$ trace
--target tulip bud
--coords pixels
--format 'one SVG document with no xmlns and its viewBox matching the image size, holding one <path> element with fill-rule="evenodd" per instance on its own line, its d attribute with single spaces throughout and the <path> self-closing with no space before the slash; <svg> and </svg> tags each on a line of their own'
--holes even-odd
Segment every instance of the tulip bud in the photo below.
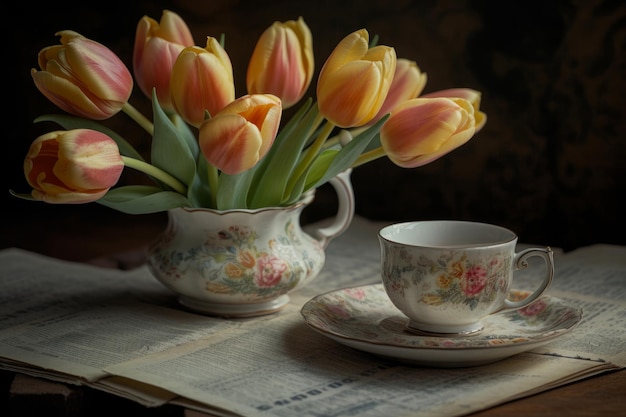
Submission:
<svg viewBox="0 0 626 417">
<path fill-rule="evenodd" d="M 162 108 L 169 111 L 173 110 L 170 92 L 170 81 L 172 69 L 179 54 L 185 47 L 194 45 L 192 34 L 183 19 L 176 13 L 166 10 L 162 14 L 160 23 L 145 15 L 139 22 L 137 26 L 133 54 L 133 67 L 136 81 L 141 90 L 148 98 L 152 99 L 152 89 L 155 88 L 158 100 Z"/>
<path fill-rule="evenodd" d="M 24 171 L 26 179 L 33 188 L 31 193 L 34 198 L 48 203 L 63 204 L 75 204 L 91 202 L 99 199 L 106 194 L 110 187 L 116 184 L 124 168 L 124 164 L 117 145 L 113 139 L 98 131 L 87 129 L 76 129 L 68 131 L 57 131 L 48 133 L 39 137 L 32 143 L 24 162 Z"/>
<path fill-rule="evenodd" d="M 263 32 L 257 43 L 250 60 L 247 72 L 247 89 L 249 94 L 272 94 L 277 96 L 281 99 L 283 108 L 289 108 L 301 99 L 310 85 L 314 70 L 314 63 L 311 31 L 301 17 L 297 21 L 277 22 Z"/>
<path fill-rule="evenodd" d="M 254 166 L 266 154 L 273 143 L 279 128 L 282 112 L 281 100 L 277 97 L 269 94 L 257 94 L 244 96 L 232 102 L 213 117 L 204 121 L 199 130 L 199 145 L 202 152 L 208 162 L 227 174 L 238 174 Z"/>
<path fill-rule="evenodd" d="M 129 71 L 120 59 L 108 48 L 75 32 L 66 30 L 55 34 L 61 36 L 61 44 L 44 48 L 39 52 L 38 61 L 41 71 L 30 70 L 36 87 L 52 102 L 65 111 L 74 115 L 96 120 L 107 119 L 121 110 L 132 92 L 133 80 Z"/>
<path fill-rule="evenodd" d="M 413 168 L 428 164 L 465 143 L 475 134 L 476 125 L 474 108 L 470 102 L 461 98 L 416 98 L 404 102 L 397 106 L 380 130 L 380 138 L 381 144 L 387 155 L 396 165 L 406 168 Z"/>
<path fill-rule="evenodd" d="M 378 120 L 386 114 L 392 111 L 398 104 L 410 99 L 418 97 L 425 87 L 427 80 L 427 74 L 422 72 L 414 61 L 401 58 L 397 60 L 396 69 L 390 89 L 381 108 L 372 121 L 373 122 Z"/>
<path fill-rule="evenodd" d="M 171 83 L 170 87 L 172 104 L 177 113 L 187 122 L 197 127 L 205 120 L 205 110 L 214 115 L 235 99 L 235 91 L 233 73 L 231 62 L 226 52 L 215 38 L 208 37 L 206 48 L 191 46 L 184 49 L 178 57 L 172 70 Z"/>
<path fill-rule="evenodd" d="M 388 93 L 392 83 L 396 67 L 396 54 L 393 48 L 381 45 L 369 49 L 369 34 L 364 28 L 347 36 L 338 44 L 321 69 L 317 85 L 318 104 L 320 112 L 327 120 L 340 127 L 355 127 L 364 125 L 371 121 L 379 111 Z"/>
<path fill-rule="evenodd" d="M 484 112 L 480 111 L 481 93 L 476 90 L 465 88 L 451 88 L 430 93 L 423 95 L 423 97 L 430 98 L 434 97 L 463 98 L 470 102 L 474 108 L 474 116 L 476 123 L 476 132 L 480 131 L 486 123 L 487 116 Z"/>
</svg>

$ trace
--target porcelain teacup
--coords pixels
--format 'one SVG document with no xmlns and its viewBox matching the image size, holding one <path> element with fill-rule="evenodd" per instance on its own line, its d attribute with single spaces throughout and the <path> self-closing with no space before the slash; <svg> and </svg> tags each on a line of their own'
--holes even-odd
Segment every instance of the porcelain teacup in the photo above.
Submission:
<svg viewBox="0 0 626 417">
<path fill-rule="evenodd" d="M 522 308 L 530 304 L 545 292 L 552 282 L 554 271 L 553 253 L 550 247 L 542 248 L 531 248 L 516 252 L 517 236 L 513 231 L 497 225 L 475 222 L 448 220 L 414 221 L 393 224 L 383 227 L 378 234 L 381 251 L 381 273 L 383 286 L 392 303 L 408 318 L 407 329 L 415 333 L 449 335 L 469 335 L 480 331 L 483 327 L 482 320 L 490 314 Z M 507 298 L 511 288 L 515 271 L 525 268 L 529 257 L 541 257 L 545 262 L 546 268 L 543 279 L 537 288 L 524 299 L 513 302 Z"/>
</svg>

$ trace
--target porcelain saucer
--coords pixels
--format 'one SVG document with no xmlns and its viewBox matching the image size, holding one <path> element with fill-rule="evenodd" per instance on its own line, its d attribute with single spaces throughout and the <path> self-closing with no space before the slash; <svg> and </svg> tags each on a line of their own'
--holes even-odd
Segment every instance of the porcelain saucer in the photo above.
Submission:
<svg viewBox="0 0 626 417">
<path fill-rule="evenodd" d="M 318 295 L 306 302 L 300 310 L 306 324 L 316 331 L 344 345 L 367 352 L 423 366 L 450 367 L 462 367 L 488 364 L 530 350 L 547 343 L 576 327 L 582 319 L 582 309 L 557 298 L 545 295 L 530 305 L 519 310 L 493 314 L 484 319 L 484 329 L 478 334 L 450 337 L 417 335 L 406 330 L 407 319 L 390 301 L 381 283 L 362 286 L 346 288 Z M 510 297 L 523 298 L 528 292 L 513 289 Z"/>
</svg>

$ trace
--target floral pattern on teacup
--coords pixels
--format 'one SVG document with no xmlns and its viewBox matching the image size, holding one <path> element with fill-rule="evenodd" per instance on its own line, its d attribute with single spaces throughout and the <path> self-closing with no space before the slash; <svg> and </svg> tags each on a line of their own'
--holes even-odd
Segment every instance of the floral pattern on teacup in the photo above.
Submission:
<svg viewBox="0 0 626 417">
<path fill-rule="evenodd" d="M 424 289 L 421 302 L 430 305 L 439 305 L 446 304 L 465 305 L 474 310 L 480 302 L 490 303 L 508 289 L 508 276 L 511 263 L 511 255 L 507 253 L 498 253 L 488 258 L 471 256 L 465 251 L 448 251 L 435 258 L 421 256 L 416 259 L 406 249 L 400 249 L 392 265 L 387 257 L 382 270 L 385 275 L 386 283 L 392 291 L 403 293 L 411 285 L 417 285 Z"/>
</svg>

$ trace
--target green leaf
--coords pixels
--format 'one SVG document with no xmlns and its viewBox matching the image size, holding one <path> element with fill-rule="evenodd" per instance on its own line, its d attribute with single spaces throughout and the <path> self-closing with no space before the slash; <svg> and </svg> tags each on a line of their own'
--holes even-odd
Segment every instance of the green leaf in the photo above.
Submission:
<svg viewBox="0 0 626 417">
<path fill-rule="evenodd" d="M 321 180 L 331 164 L 334 158 L 338 154 L 338 149 L 327 149 L 320 154 L 313 162 L 305 174 L 299 178 L 294 186 L 290 195 L 284 202 L 285 205 L 289 205 L 295 203 L 300 198 L 304 191 L 313 188 L 313 184 L 321 184 Z"/>
<path fill-rule="evenodd" d="M 370 41 L 370 42 L 368 46 L 369 48 L 373 48 L 374 47 L 378 44 L 379 36 L 378 34 L 375 34 Z"/>
<path fill-rule="evenodd" d="M 190 205 L 188 200 L 182 195 L 176 192 L 170 191 L 164 191 L 157 187 L 139 185 L 125 186 L 112 189 L 104 196 L 95 202 L 116 210 L 129 214 L 147 214 L 165 211 L 178 207 L 186 207 Z"/>
<path fill-rule="evenodd" d="M 312 188 L 322 180 L 324 176 L 328 171 L 339 151 L 340 150 L 334 149 L 328 149 L 321 153 L 313 162 L 311 166 L 306 175 L 305 189 L 309 189 Z"/>
<path fill-rule="evenodd" d="M 288 197 L 283 203 L 284 205 L 292 204 L 298 200 L 303 193 L 311 189 L 316 188 L 326 183 L 332 178 L 349 168 L 361 154 L 368 150 L 372 149 L 371 142 L 379 142 L 379 133 L 380 129 L 389 116 L 387 115 L 382 118 L 375 124 L 357 136 L 344 147 L 327 149 L 319 154 L 304 174 L 297 181 Z"/>
<path fill-rule="evenodd" d="M 310 107 L 313 100 L 309 99 L 283 128 L 279 134 L 270 150 L 263 160 L 255 168 L 255 177 L 250 187 L 254 194 L 250 196 L 250 207 L 254 208 L 281 205 L 288 181 L 301 155 L 303 149 L 311 135 L 311 130 L 319 114 L 318 106 Z"/>
<path fill-rule="evenodd" d="M 174 114 L 172 122 L 176 128 L 177 128 L 181 138 L 183 139 L 186 145 L 191 152 L 194 159 L 196 161 L 199 154 L 199 147 L 198 140 L 196 136 L 189 126 L 178 114 Z"/>
<path fill-rule="evenodd" d="M 217 197 L 217 209 L 222 210 L 241 208 L 248 208 L 247 200 L 249 188 L 255 172 L 248 170 L 236 175 L 221 174 L 216 197 Z"/>
<path fill-rule="evenodd" d="M 193 183 L 188 189 L 187 196 L 191 203 L 191 207 L 212 207 L 211 194 L 211 190 L 208 183 L 207 173 L 208 165 L 206 160 L 201 153 L 197 158 L 197 168 Z"/>
<path fill-rule="evenodd" d="M 17 193 L 14 191 L 10 189 L 9 188 L 9 193 L 15 197 L 26 200 L 33 201 L 41 201 L 34 198 L 33 198 L 31 194 L 23 193 Z"/>
<path fill-rule="evenodd" d="M 370 151 L 374 149 L 380 148 L 382 146 L 380 142 L 380 132 L 376 132 L 376 133 L 367 146 L 364 150 L 363 153 L 369 152 Z"/>
<path fill-rule="evenodd" d="M 182 182 L 188 187 L 192 185 L 196 171 L 196 166 L 194 154 L 189 147 L 187 134 L 180 131 L 177 127 L 169 118 L 159 105 L 155 90 L 153 90 L 153 97 L 154 131 L 151 152 L 151 164 L 167 172 Z"/>
<path fill-rule="evenodd" d="M 332 160 L 323 176 L 314 183 L 310 183 L 307 179 L 307 187 L 303 190 L 305 191 L 311 188 L 316 188 L 325 183 L 333 177 L 349 168 L 356 160 L 368 147 L 370 143 L 378 134 L 382 126 L 390 115 L 386 115 L 373 125 L 357 136 L 345 146 L 340 149 Z"/>
<path fill-rule="evenodd" d="M 122 137 L 114 131 L 98 122 L 91 120 L 69 115 L 51 114 L 38 116 L 34 121 L 35 123 L 47 121 L 54 122 L 58 124 L 67 130 L 85 128 L 99 131 L 111 137 L 116 143 L 122 155 L 131 157 L 140 160 L 144 160 L 140 154 Z"/>
</svg>

